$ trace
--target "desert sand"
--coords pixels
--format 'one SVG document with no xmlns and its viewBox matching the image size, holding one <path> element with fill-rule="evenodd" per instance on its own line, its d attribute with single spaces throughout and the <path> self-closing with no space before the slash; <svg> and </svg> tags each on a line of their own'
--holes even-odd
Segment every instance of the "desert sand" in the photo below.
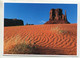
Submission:
<svg viewBox="0 0 80 58">
<path fill-rule="evenodd" d="M 4 54 L 6 54 L 5 52 L 9 50 L 10 49 L 14 48 L 15 45 L 20 43 L 21 42 L 26 42 L 26 44 L 30 42 L 31 43 L 36 43 L 33 45 L 37 46 L 38 50 L 35 50 L 40 53 L 38 54 L 42 54 L 46 55 L 44 54 L 57 55 L 76 55 L 77 53 L 77 24 L 45 24 L 43 25 L 32 25 L 20 26 L 16 26 L 4 27 Z"/>
</svg>

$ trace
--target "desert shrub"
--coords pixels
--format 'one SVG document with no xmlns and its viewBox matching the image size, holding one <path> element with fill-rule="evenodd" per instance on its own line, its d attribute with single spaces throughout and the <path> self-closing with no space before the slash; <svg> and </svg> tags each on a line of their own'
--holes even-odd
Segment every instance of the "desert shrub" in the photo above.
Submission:
<svg viewBox="0 0 80 58">
<path fill-rule="evenodd" d="M 59 33 L 66 34 L 68 32 L 65 30 L 59 30 Z"/>
<path fill-rule="evenodd" d="M 35 24 L 30 24 L 26 23 L 26 25 L 33 25 Z"/>
<path fill-rule="evenodd" d="M 11 49 L 6 52 L 6 54 L 30 54 L 34 53 L 34 52 L 36 48 L 35 46 L 31 44 L 21 43 L 20 44 L 16 44 L 14 47 L 14 48 Z"/>
<path fill-rule="evenodd" d="M 60 27 L 54 27 L 56 28 L 51 28 L 51 30 L 56 30 Z"/>
<path fill-rule="evenodd" d="M 60 33 L 61 34 L 65 34 L 69 31 L 65 30 L 61 30 L 59 25 L 54 28 L 53 26 L 51 29 L 52 32 L 56 32 L 57 30 L 58 35 Z"/>
<path fill-rule="evenodd" d="M 51 30 L 52 32 L 60 30 L 60 26 L 55 26 L 57 27 L 52 27 Z"/>
</svg>

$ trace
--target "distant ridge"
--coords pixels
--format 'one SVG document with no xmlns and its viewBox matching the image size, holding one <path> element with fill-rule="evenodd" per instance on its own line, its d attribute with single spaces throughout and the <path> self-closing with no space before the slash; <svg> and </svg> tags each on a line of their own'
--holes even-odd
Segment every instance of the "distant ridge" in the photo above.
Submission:
<svg viewBox="0 0 80 58">
<path fill-rule="evenodd" d="M 13 26 L 24 25 L 23 21 L 18 19 L 10 19 L 4 18 L 4 26 Z"/>
</svg>

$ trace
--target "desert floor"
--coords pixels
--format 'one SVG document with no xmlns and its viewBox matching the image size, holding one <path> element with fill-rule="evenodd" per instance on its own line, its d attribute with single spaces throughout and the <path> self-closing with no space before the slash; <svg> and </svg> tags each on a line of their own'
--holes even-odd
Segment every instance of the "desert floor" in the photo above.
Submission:
<svg viewBox="0 0 80 58">
<path fill-rule="evenodd" d="M 38 53 L 35 54 L 43 54 L 58 55 L 76 55 L 77 53 L 77 24 L 45 24 L 43 25 L 33 25 L 19 26 L 5 27 L 4 28 L 4 54 L 8 54 L 6 51 L 13 49 L 15 46 L 16 45 L 22 42 L 25 42 L 26 44 L 31 43 L 35 46 L 36 46 L 37 50 L 34 51 Z"/>
</svg>

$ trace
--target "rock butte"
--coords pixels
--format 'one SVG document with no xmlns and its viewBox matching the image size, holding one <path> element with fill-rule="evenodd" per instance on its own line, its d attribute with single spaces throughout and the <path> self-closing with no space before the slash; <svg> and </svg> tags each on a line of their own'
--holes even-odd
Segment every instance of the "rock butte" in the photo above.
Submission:
<svg viewBox="0 0 80 58">
<path fill-rule="evenodd" d="M 68 22 L 66 13 L 66 9 L 65 12 L 65 16 L 62 12 L 62 9 L 51 9 L 50 12 L 49 21 L 48 21 L 44 24 L 70 24 L 70 22 Z"/>
<path fill-rule="evenodd" d="M 23 21 L 22 20 L 14 19 L 6 19 L 5 17 L 4 22 L 4 26 L 13 26 L 24 25 Z"/>
</svg>

